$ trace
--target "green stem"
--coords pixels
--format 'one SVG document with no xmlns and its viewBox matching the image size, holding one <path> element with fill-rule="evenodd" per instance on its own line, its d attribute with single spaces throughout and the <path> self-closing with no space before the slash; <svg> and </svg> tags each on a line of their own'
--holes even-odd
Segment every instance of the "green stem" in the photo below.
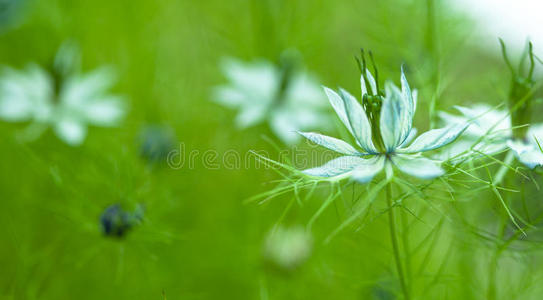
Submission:
<svg viewBox="0 0 543 300">
<path fill-rule="evenodd" d="M 404 275 L 402 264 L 400 257 L 400 252 L 398 238 L 396 230 L 396 221 L 395 214 L 393 206 L 391 185 L 389 182 L 386 186 L 386 195 L 388 207 L 389 227 L 391 241 L 394 255 L 395 263 L 404 297 L 405 300 L 409 300 L 410 298 L 409 293 Z"/>
</svg>

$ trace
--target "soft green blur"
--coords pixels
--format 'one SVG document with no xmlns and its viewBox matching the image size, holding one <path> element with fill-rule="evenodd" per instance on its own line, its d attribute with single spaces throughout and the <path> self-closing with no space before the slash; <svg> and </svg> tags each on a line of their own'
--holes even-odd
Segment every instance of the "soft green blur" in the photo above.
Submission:
<svg viewBox="0 0 543 300">
<path fill-rule="evenodd" d="M 393 299 L 399 287 L 395 277 L 385 217 L 378 210 L 363 227 L 359 221 L 327 243 L 323 242 L 348 215 L 354 189 L 343 192 L 343 202 L 330 207 L 313 226 L 314 242 L 309 260 L 294 271 L 280 272 L 267 266 L 262 252 L 267 233 L 279 221 L 289 225 L 305 225 L 328 194 L 326 185 L 302 205 L 295 204 L 283 215 L 294 195 L 286 194 L 263 204 L 243 202 L 252 196 L 271 189 L 277 173 L 261 168 L 206 168 L 198 158 L 194 166 L 172 169 L 162 163 L 150 163 L 139 155 L 142 130 L 153 123 L 170 128 L 187 152 L 214 150 L 221 154 L 232 149 L 243 155 L 250 150 L 265 150 L 275 159 L 278 151 L 264 137 L 268 137 L 285 149 L 264 125 L 240 131 L 232 123 L 235 113 L 210 101 L 211 87 L 226 82 L 218 66 L 224 55 L 249 60 L 262 57 L 276 62 L 284 49 L 298 49 L 306 67 L 328 87 L 342 86 L 358 96 L 359 75 L 354 58 L 362 47 L 373 51 L 383 77 L 399 81 L 400 64 L 405 63 L 410 84 L 420 91 L 415 126 L 426 130 L 437 121 L 430 118 L 430 111 L 451 110 L 452 105 L 479 102 L 498 104 L 506 99 L 509 76 L 498 54 L 481 49 L 470 39 L 471 23 L 436 2 L 433 12 L 428 10 L 428 1 L 296 0 L 206 1 L 32 1 L 25 2 L 12 21 L 0 25 L 0 64 L 21 68 L 31 61 L 49 67 L 61 42 L 72 39 L 81 46 L 83 71 L 109 64 L 117 69 L 118 81 L 113 92 L 127 96 L 130 108 L 127 119 L 116 129 L 90 127 L 86 141 L 79 148 L 63 144 L 50 130 L 33 142 L 24 142 L 18 137 L 27 125 L 0 122 L 0 299 L 163 299 L 209 299 Z M 413 218 L 412 244 L 417 244 L 439 226 L 433 254 L 426 258 L 424 251 L 413 259 L 414 264 L 429 264 L 413 288 L 421 299 L 485 299 L 487 254 L 482 241 L 454 219 L 466 219 L 485 225 L 503 212 L 492 193 L 484 190 L 473 196 L 458 183 L 455 198 L 442 196 L 432 202 L 459 200 L 454 208 L 425 209 L 424 222 Z M 119 202 L 132 211 L 139 203 L 145 206 L 145 219 L 121 240 L 104 237 L 98 219 L 105 208 Z M 514 280 L 503 279 L 502 297 L 518 294 L 533 276 L 542 276 L 543 272 L 524 268 L 539 261 L 536 256 L 525 256 L 525 262 L 510 256 L 503 268 L 522 274 Z M 442 217 L 440 209 L 451 211 L 452 217 Z M 356 193 L 364 193 L 364 187 L 356 187 Z"/>
</svg>

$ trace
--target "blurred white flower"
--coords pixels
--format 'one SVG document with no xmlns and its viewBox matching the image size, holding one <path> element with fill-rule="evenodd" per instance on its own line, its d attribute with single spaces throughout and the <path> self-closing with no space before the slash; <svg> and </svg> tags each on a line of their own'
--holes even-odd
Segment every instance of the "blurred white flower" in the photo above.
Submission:
<svg viewBox="0 0 543 300">
<path fill-rule="evenodd" d="M 424 179 L 429 179 L 441 176 L 444 172 L 439 165 L 441 161 L 429 159 L 419 155 L 423 152 L 434 150 L 453 142 L 466 128 L 468 124 L 454 124 L 444 128 L 431 130 L 422 134 L 411 143 L 417 131 L 411 127 L 416 108 L 416 94 L 412 93 L 402 68 L 401 73 L 401 89 L 397 87 L 391 82 L 387 82 L 384 93 L 380 91 L 378 82 L 364 66 L 361 78 L 362 92 L 362 106 L 356 98 L 343 89 L 339 89 L 339 94 L 330 89 L 325 88 L 328 97 L 338 116 L 355 138 L 358 149 L 342 140 L 310 132 L 301 134 L 313 142 L 334 151 L 345 155 L 330 161 L 322 166 L 302 171 L 307 175 L 327 178 L 334 180 L 349 177 L 361 183 L 372 181 L 373 177 L 383 170 L 387 170 L 387 176 L 391 176 L 393 167 L 407 174 Z"/>
<path fill-rule="evenodd" d="M 85 74 L 78 71 L 78 52 L 73 46 L 64 44 L 58 52 L 52 72 L 50 73 L 36 65 L 32 64 L 22 71 L 7 68 L 0 78 L 0 118 L 10 122 L 27 121 L 43 126 L 51 126 L 59 138 L 68 144 L 73 146 L 80 145 L 86 137 L 88 125 L 108 127 L 117 125 L 125 113 L 125 107 L 123 99 L 119 96 L 110 95 L 107 92 L 114 82 L 114 78 L 112 70 L 108 68 L 101 68 Z"/>
<path fill-rule="evenodd" d="M 313 77 L 305 73 L 294 70 L 294 66 L 287 63 L 286 66 L 278 67 L 267 61 L 261 60 L 249 63 L 230 58 L 223 61 L 222 68 L 225 75 L 229 81 L 229 84 L 220 86 L 215 89 L 213 98 L 217 102 L 227 107 L 240 110 L 235 121 L 238 128 L 246 128 L 267 121 L 272 131 L 286 144 L 295 144 L 300 138 L 295 131 L 313 129 L 329 129 L 330 120 L 325 99 L 317 82 Z"/>
<path fill-rule="evenodd" d="M 313 240 L 311 234 L 305 230 L 303 226 L 285 227 L 281 226 L 270 231 L 265 241 L 264 248 L 264 257 L 270 262 L 281 269 L 289 271 L 294 269 L 304 263 L 308 258 L 311 253 Z"/>
<path fill-rule="evenodd" d="M 508 112 L 501 110 L 497 110 L 481 103 L 470 108 L 462 107 L 457 107 L 463 115 L 453 115 L 446 113 L 440 113 L 441 119 L 449 124 L 460 124 L 473 121 L 460 140 L 460 143 L 456 143 L 455 148 L 447 149 L 449 158 L 464 153 L 469 154 L 470 149 L 476 150 L 488 154 L 493 154 L 508 148 L 512 150 L 519 161 L 528 167 L 533 169 L 537 166 L 543 166 L 543 153 L 538 144 L 543 141 L 543 124 L 539 124 L 533 125 L 528 129 L 526 137 L 522 139 L 513 139 L 512 134 L 511 120 Z"/>
</svg>

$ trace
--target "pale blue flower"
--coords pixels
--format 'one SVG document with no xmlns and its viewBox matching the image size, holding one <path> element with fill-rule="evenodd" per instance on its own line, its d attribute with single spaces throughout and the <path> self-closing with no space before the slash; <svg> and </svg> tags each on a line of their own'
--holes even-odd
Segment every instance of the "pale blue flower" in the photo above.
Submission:
<svg viewBox="0 0 543 300">
<path fill-rule="evenodd" d="M 317 144 L 344 155 L 330 161 L 322 166 L 302 171 L 307 175 L 327 178 L 334 180 L 345 178 L 351 178 L 362 183 L 368 182 L 383 169 L 387 170 L 387 176 L 391 176 L 394 168 L 413 176 L 425 179 L 435 178 L 444 174 L 439 161 L 423 157 L 421 153 L 440 148 L 454 141 L 466 128 L 468 124 L 455 124 L 444 128 L 431 130 L 422 134 L 412 141 L 417 131 L 411 127 L 416 108 L 416 94 L 412 93 L 402 68 L 401 75 L 401 89 L 390 82 L 386 82 L 385 93 L 380 92 L 376 81 L 367 69 L 361 79 L 362 91 L 362 106 L 356 98 L 341 88 L 338 93 L 328 88 L 325 91 L 332 105 L 340 119 L 355 138 L 357 147 L 351 145 L 344 141 L 316 133 L 300 132 L 303 136 Z"/>
<path fill-rule="evenodd" d="M 108 94 L 108 92 L 114 81 L 112 70 L 108 68 L 101 68 L 85 74 L 78 71 L 77 62 L 77 54 L 73 54 L 74 49 L 62 46 L 55 60 L 55 67 L 51 73 L 36 65 L 32 64 L 23 70 L 19 71 L 7 67 L 0 78 L 0 119 L 12 122 L 28 121 L 43 127 L 51 126 L 58 137 L 70 145 L 80 145 L 86 137 L 88 125 L 108 127 L 117 125 L 125 114 L 125 106 L 122 97 Z"/>
<path fill-rule="evenodd" d="M 287 144 L 293 144 L 299 141 L 299 136 L 296 131 L 312 128 L 327 129 L 330 118 L 328 114 L 326 101 L 316 80 L 309 74 L 302 72 L 278 67 L 267 61 L 261 60 L 251 63 L 247 63 L 234 59 L 226 59 L 222 65 L 223 72 L 229 81 L 227 85 L 220 86 L 215 89 L 213 97 L 215 101 L 225 106 L 239 111 L 234 123 L 240 128 L 245 128 L 262 123 L 267 122 L 274 133 L 280 139 Z"/>
<path fill-rule="evenodd" d="M 440 113 L 441 119 L 450 124 L 461 124 L 472 120 L 471 124 L 463 135 L 459 143 L 454 145 L 456 148 L 449 150 L 449 156 L 452 157 L 468 151 L 472 149 L 488 154 L 493 154 L 508 148 L 511 149 L 519 161 L 528 167 L 532 169 L 538 166 L 543 166 L 543 154 L 538 144 L 543 141 L 543 124 L 539 124 L 533 125 L 528 128 L 526 137 L 522 139 L 517 139 L 513 138 L 511 120 L 508 112 L 503 110 L 498 110 L 483 104 L 479 104 L 469 108 L 465 107 L 458 107 L 462 114 L 460 115 L 453 115 L 446 113 Z"/>
</svg>

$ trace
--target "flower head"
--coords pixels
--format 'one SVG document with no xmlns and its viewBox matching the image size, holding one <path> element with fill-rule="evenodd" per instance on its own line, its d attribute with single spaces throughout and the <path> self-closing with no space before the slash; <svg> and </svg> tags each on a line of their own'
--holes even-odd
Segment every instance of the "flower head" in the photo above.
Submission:
<svg viewBox="0 0 543 300">
<path fill-rule="evenodd" d="M 300 139 L 295 131 L 313 128 L 325 129 L 327 123 L 326 102 L 315 79 L 310 75 L 296 70 L 292 61 L 284 58 L 281 66 L 277 67 L 270 62 L 261 60 L 251 63 L 245 63 L 235 59 L 226 59 L 223 64 L 223 70 L 229 81 L 228 85 L 219 86 L 214 91 L 214 100 L 222 105 L 239 110 L 235 123 L 240 128 L 246 128 L 267 121 L 272 131 L 284 142 L 288 144 L 294 144 Z"/>
<path fill-rule="evenodd" d="M 111 68 L 101 68 L 85 74 L 79 72 L 77 48 L 65 44 L 58 52 L 52 72 L 48 72 L 36 65 L 29 65 L 23 72 L 7 68 L 0 79 L 0 118 L 9 121 L 29 121 L 44 126 L 51 126 L 59 138 L 71 145 L 80 145 L 86 137 L 88 124 L 105 127 L 115 126 L 125 114 L 125 108 L 122 97 L 108 94 L 108 90 L 114 82 L 114 78 Z"/>
<path fill-rule="evenodd" d="M 324 147 L 344 155 L 332 160 L 320 167 L 309 169 L 302 171 L 308 175 L 335 179 L 349 177 L 361 183 L 368 182 L 377 174 L 384 169 L 390 174 L 394 167 L 407 174 L 426 179 L 437 177 L 445 173 L 439 165 L 439 161 L 431 160 L 420 155 L 421 153 L 440 148 L 452 142 L 466 129 L 467 125 L 463 124 L 454 124 L 444 128 L 431 130 L 422 134 L 411 143 L 417 131 L 411 127 L 416 107 L 416 94 L 411 91 L 403 70 L 401 70 L 401 89 L 390 82 L 386 83 L 384 93 L 379 90 L 378 82 L 366 68 L 364 63 L 361 68 L 362 106 L 356 98 L 341 88 L 338 93 L 328 88 L 324 89 L 338 116 L 356 140 L 357 148 L 341 140 L 316 133 L 300 132 L 306 138 Z"/>
<path fill-rule="evenodd" d="M 498 110 L 486 105 L 479 104 L 472 107 L 458 107 L 462 115 L 453 115 L 446 113 L 440 113 L 441 119 L 450 124 L 463 124 L 472 121 L 462 138 L 451 149 L 447 149 L 446 155 L 449 157 L 454 157 L 462 153 L 467 153 L 471 149 L 488 154 L 493 154 L 508 148 L 513 151 L 518 160 L 529 168 L 533 168 L 543 165 L 543 152 L 540 147 L 543 137 L 543 124 L 538 124 L 530 126 L 524 126 L 526 134 L 523 138 L 513 137 L 513 128 L 511 124 L 511 119 L 507 111 L 502 110 Z"/>
</svg>

